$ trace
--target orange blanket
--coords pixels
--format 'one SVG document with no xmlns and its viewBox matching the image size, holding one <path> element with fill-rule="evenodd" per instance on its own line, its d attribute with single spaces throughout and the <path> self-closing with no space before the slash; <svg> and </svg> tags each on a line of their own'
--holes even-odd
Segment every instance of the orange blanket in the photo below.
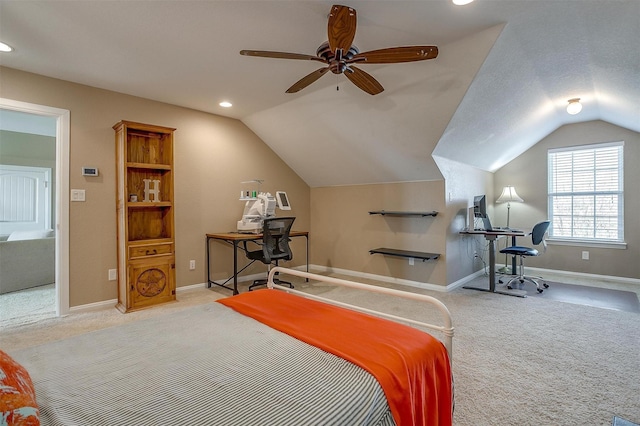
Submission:
<svg viewBox="0 0 640 426">
<path fill-rule="evenodd" d="M 386 396 L 397 426 L 416 425 L 452 425 L 452 382 L 449 358 L 443 344 L 435 338 L 414 328 L 379 318 L 275 290 L 264 289 L 223 299 L 217 301 L 271 327 L 351 362 L 370 372 L 379 382 Z"/>
</svg>

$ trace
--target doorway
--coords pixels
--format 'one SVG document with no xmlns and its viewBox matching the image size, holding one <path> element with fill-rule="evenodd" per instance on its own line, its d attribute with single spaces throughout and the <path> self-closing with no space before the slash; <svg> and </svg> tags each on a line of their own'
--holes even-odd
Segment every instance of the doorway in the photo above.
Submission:
<svg viewBox="0 0 640 426">
<path fill-rule="evenodd" d="M 55 294 L 56 316 L 62 316 L 69 313 L 69 165 L 70 111 L 62 109 L 8 99 L 0 97 L 0 109 L 4 110 L 20 112 L 37 116 L 51 117 L 55 119 L 56 125 L 55 137 L 56 143 L 55 153 L 56 163 L 54 199 L 55 219 L 54 229 L 55 233 Z"/>
</svg>

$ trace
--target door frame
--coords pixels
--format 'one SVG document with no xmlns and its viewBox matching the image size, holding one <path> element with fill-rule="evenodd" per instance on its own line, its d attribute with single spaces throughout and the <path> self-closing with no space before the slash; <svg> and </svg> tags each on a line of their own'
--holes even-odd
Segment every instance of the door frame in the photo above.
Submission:
<svg viewBox="0 0 640 426">
<path fill-rule="evenodd" d="M 69 299 L 69 204 L 70 200 L 69 181 L 70 114 L 69 110 L 35 104 L 4 98 L 0 98 L 0 109 L 12 110 L 31 114 L 52 117 L 56 118 L 56 187 L 55 204 L 56 218 L 55 229 L 56 233 L 55 250 L 55 276 L 56 298 L 56 316 L 65 316 L 70 312 Z"/>
</svg>

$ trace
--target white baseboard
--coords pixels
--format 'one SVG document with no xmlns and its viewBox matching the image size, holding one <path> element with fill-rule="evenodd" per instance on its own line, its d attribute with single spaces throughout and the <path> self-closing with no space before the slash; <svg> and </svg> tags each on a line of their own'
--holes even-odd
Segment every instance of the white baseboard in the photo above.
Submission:
<svg viewBox="0 0 640 426">
<path fill-rule="evenodd" d="M 112 307 L 115 309 L 117 302 L 117 298 L 108 300 L 86 304 L 70 307 L 70 313 L 77 313 L 89 311 L 98 309 L 102 309 L 106 307 Z M 176 288 L 176 293 L 187 291 L 199 288 L 206 288 L 206 283 L 200 283 L 191 285 L 179 287 Z"/>
<path fill-rule="evenodd" d="M 112 307 L 116 309 L 115 307 L 117 303 L 117 298 L 108 300 L 97 302 L 81 305 L 70 307 L 69 312 L 70 314 L 84 312 L 107 307 Z"/>
<path fill-rule="evenodd" d="M 472 274 L 465 277 L 455 282 L 448 285 L 447 286 L 447 291 L 450 291 L 459 287 L 460 287 L 469 282 L 480 276 L 484 275 L 485 273 L 484 269 L 482 269 L 477 271 Z"/>
<path fill-rule="evenodd" d="M 327 273 L 334 273 L 361 278 L 375 280 L 395 284 L 409 286 L 424 289 L 445 292 L 450 291 L 449 286 L 446 287 L 438 285 L 391 277 L 344 269 L 315 265 L 309 265 L 310 270 Z M 300 270 L 304 270 L 305 266 L 293 268 Z"/>
<path fill-rule="evenodd" d="M 525 266 L 525 270 L 534 272 L 534 273 L 542 276 L 546 274 L 561 275 L 569 277 L 575 277 L 594 280 L 606 281 L 615 283 L 628 284 L 640 286 L 640 279 L 631 278 L 625 277 L 602 275 L 568 271 L 546 269 L 542 268 L 530 267 Z"/>
<path fill-rule="evenodd" d="M 457 281 L 446 286 L 442 286 L 433 284 L 355 271 L 312 264 L 309 264 L 309 270 L 326 273 L 334 273 L 361 278 L 374 280 L 424 289 L 445 292 L 451 291 L 484 274 L 484 270 L 480 270 Z M 562 275 L 569 277 L 574 277 L 620 283 L 629 285 L 640 286 L 640 279 L 613 276 L 590 274 L 577 272 L 553 270 L 533 267 L 526 267 L 526 271 L 532 271 L 538 275 L 544 276 L 545 274 Z M 70 307 L 70 313 L 76 313 L 99 309 L 110 306 L 115 308 L 117 303 L 117 299 L 103 301 Z M 178 293 L 199 288 L 206 288 L 206 283 L 199 283 L 199 284 L 177 287 L 176 292 Z M 244 276 L 238 278 L 238 282 L 254 281 L 252 280 L 263 278 L 265 274 L 253 274 Z M 306 271 L 306 265 L 291 268 L 298 270 Z"/>
</svg>

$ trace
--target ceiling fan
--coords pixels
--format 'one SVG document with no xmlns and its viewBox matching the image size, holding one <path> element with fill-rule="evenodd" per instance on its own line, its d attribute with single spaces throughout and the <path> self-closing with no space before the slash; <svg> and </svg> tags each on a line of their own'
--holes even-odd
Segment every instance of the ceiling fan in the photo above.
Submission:
<svg viewBox="0 0 640 426">
<path fill-rule="evenodd" d="M 285 59 L 309 60 L 321 62 L 327 65 L 305 76 L 290 87 L 285 93 L 295 93 L 305 88 L 317 80 L 328 71 L 338 74 L 343 74 L 360 89 L 372 95 L 380 94 L 384 89 L 380 83 L 372 76 L 353 64 L 384 64 L 419 61 L 436 58 L 438 54 L 438 48 L 434 46 L 412 46 L 387 48 L 360 53 L 357 47 L 352 44 L 355 36 L 357 21 L 356 10 L 347 6 L 333 5 L 330 12 L 328 22 L 328 41 L 320 45 L 315 56 L 303 54 L 269 51 L 247 50 L 241 50 L 240 55 Z"/>
</svg>

